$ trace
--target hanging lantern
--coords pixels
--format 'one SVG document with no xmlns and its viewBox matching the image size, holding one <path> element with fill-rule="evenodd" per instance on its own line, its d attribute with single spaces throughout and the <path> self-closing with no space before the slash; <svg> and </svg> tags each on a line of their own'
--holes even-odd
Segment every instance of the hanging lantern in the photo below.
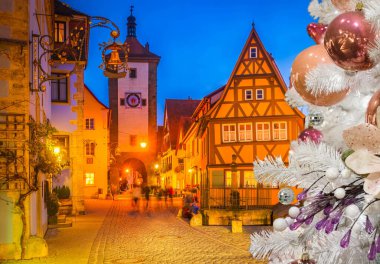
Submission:
<svg viewBox="0 0 380 264">
<path fill-rule="evenodd" d="M 120 35 L 117 31 L 112 31 L 110 36 L 114 38 L 113 43 L 104 47 L 103 49 L 102 56 L 103 62 L 100 66 L 101 69 L 103 69 L 103 73 L 106 77 L 111 78 L 122 78 L 126 76 L 127 66 L 127 58 L 128 56 L 126 47 L 124 45 L 116 43 L 115 39 Z"/>
</svg>

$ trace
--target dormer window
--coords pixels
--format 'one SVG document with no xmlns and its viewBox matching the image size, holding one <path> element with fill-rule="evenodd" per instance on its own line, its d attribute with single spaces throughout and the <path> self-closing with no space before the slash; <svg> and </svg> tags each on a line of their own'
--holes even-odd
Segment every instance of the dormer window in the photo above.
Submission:
<svg viewBox="0 0 380 264">
<path fill-rule="evenodd" d="M 257 47 L 251 47 L 250 50 L 250 58 L 257 58 Z"/>
<path fill-rule="evenodd" d="M 55 24 L 55 29 L 54 41 L 57 43 L 63 43 L 65 41 L 66 37 L 66 22 L 58 21 L 56 21 Z"/>
</svg>

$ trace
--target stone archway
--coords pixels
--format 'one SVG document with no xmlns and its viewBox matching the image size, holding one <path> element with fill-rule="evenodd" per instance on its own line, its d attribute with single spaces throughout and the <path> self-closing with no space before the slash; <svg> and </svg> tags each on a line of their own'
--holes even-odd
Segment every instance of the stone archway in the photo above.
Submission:
<svg viewBox="0 0 380 264">
<path fill-rule="evenodd" d="M 133 184 L 147 184 L 147 171 L 145 165 L 140 159 L 134 158 L 128 158 L 122 162 L 120 174 L 121 175 L 129 179 L 129 181 L 128 179 L 129 184 L 135 183 Z"/>
</svg>

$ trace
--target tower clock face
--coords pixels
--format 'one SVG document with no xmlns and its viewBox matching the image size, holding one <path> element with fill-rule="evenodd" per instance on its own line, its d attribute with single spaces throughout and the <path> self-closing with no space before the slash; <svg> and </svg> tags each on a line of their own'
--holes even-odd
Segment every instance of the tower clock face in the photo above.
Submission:
<svg viewBox="0 0 380 264">
<path fill-rule="evenodd" d="M 126 102 L 129 107 L 135 108 L 139 106 L 140 106 L 141 100 L 141 94 L 137 93 L 128 93 L 130 94 L 126 94 Z"/>
</svg>

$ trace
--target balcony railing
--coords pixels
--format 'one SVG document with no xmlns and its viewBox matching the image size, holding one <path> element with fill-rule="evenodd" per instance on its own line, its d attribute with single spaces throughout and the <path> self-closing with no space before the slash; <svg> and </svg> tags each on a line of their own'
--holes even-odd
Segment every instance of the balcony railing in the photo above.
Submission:
<svg viewBox="0 0 380 264">
<path fill-rule="evenodd" d="M 203 189 L 201 195 L 201 203 L 204 208 L 213 209 L 240 210 L 248 210 L 266 208 L 270 208 L 274 205 L 277 194 L 279 190 L 278 188 L 264 188 L 260 187 L 258 188 L 239 188 L 232 191 L 231 188 L 217 188 Z"/>
</svg>

